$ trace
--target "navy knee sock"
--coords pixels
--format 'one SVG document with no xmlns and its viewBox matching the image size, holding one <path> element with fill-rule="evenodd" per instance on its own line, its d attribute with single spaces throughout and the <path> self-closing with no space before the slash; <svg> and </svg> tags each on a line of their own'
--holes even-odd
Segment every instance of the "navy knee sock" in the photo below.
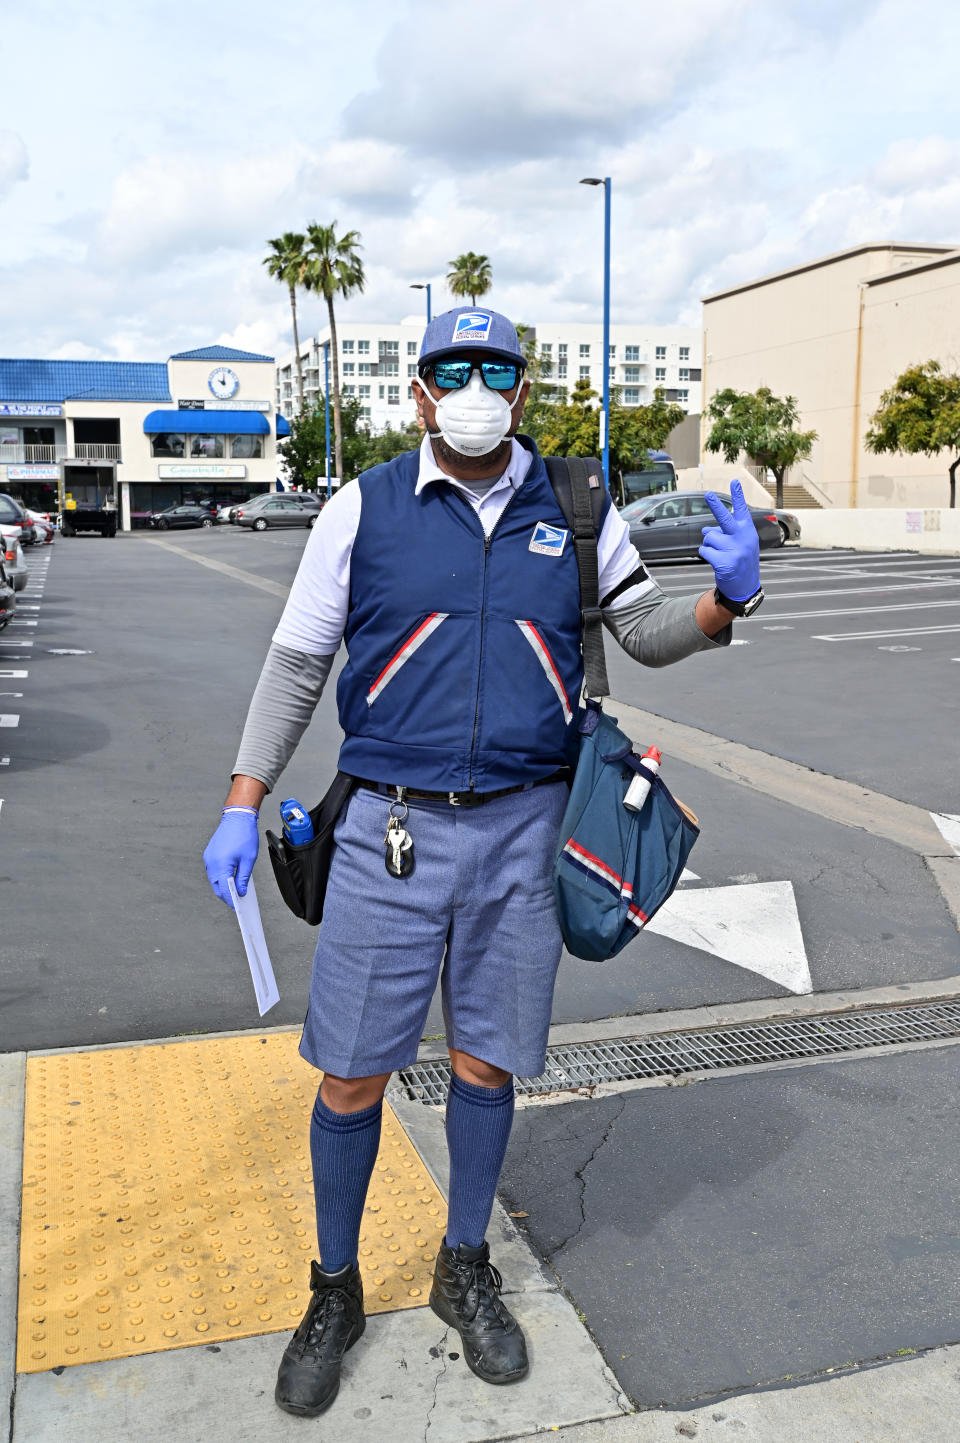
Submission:
<svg viewBox="0 0 960 1443">
<path fill-rule="evenodd" d="M 492 1210 L 497 1185 L 511 1129 L 514 1110 L 514 1086 L 512 1077 L 500 1088 L 473 1085 L 452 1073 L 446 1108 L 446 1132 L 450 1161 L 448 1218 L 445 1242 L 454 1249 L 461 1243 L 474 1247 L 482 1246 Z"/>
<path fill-rule="evenodd" d="M 335 1112 L 325 1105 L 318 1090 L 310 1126 L 310 1146 L 316 1204 L 317 1228 L 321 1264 L 325 1271 L 337 1271 L 349 1263 L 356 1265 L 362 1215 L 369 1183 L 379 1146 L 381 1124 L 382 1100 L 363 1110 L 342 1114 Z"/>
</svg>

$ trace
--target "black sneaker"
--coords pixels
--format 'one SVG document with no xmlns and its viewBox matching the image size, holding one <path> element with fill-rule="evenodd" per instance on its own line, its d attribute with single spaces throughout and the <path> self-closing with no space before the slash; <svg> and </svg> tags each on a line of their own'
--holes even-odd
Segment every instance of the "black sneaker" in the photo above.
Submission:
<svg viewBox="0 0 960 1443">
<path fill-rule="evenodd" d="M 298 1416 L 317 1416 L 332 1404 L 338 1392 L 343 1354 L 363 1335 L 365 1327 L 362 1285 L 359 1269 L 350 1264 L 336 1272 L 326 1272 L 313 1260 L 310 1279 L 312 1296 L 305 1315 L 284 1352 L 275 1389 L 275 1400 L 282 1409 Z"/>
<path fill-rule="evenodd" d="M 529 1367 L 523 1330 L 501 1300 L 502 1276 L 489 1259 L 489 1247 L 485 1241 L 478 1249 L 461 1244 L 455 1250 L 443 1243 L 439 1247 L 430 1299 L 431 1308 L 445 1323 L 456 1328 L 460 1336 L 465 1360 L 474 1373 L 488 1383 L 503 1384 L 518 1381 L 527 1375 Z"/>
</svg>

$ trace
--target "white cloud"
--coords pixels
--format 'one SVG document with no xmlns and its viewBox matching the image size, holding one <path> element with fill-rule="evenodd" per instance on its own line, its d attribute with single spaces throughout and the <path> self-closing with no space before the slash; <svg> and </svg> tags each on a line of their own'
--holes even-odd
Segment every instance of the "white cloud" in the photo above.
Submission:
<svg viewBox="0 0 960 1443">
<path fill-rule="evenodd" d="M 12 130 L 0 129 L 0 200 L 19 182 L 26 180 L 29 175 L 29 160 L 26 146 L 21 136 Z"/>
</svg>

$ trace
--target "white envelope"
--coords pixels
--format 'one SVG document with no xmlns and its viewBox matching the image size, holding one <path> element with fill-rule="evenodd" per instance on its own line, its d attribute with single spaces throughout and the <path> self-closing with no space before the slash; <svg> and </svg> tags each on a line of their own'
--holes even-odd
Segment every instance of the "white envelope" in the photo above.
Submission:
<svg viewBox="0 0 960 1443">
<path fill-rule="evenodd" d="M 237 893 L 234 878 L 230 876 L 227 883 L 238 921 L 253 980 L 259 1012 L 262 1016 L 279 1001 L 279 994 L 264 935 L 263 927 L 253 879 L 248 884 L 246 895 L 242 897 Z"/>
</svg>

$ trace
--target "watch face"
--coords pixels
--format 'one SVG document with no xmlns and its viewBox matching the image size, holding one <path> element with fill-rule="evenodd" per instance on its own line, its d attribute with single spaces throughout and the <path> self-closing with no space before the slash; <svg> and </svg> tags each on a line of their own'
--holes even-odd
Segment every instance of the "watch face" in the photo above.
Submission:
<svg viewBox="0 0 960 1443">
<path fill-rule="evenodd" d="M 235 395 L 239 387 L 239 379 L 236 373 L 228 367 L 222 366 L 212 371 L 208 379 L 208 385 L 211 392 L 216 399 L 228 399 Z"/>
</svg>

